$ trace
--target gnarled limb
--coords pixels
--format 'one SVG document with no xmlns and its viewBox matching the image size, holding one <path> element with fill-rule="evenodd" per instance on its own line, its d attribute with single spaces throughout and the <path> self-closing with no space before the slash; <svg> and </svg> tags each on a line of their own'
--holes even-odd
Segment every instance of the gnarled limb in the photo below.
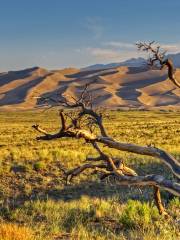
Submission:
<svg viewBox="0 0 180 240">
<path fill-rule="evenodd" d="M 158 158 L 162 160 L 171 170 L 175 176 L 179 179 L 180 177 L 180 163 L 172 156 L 168 153 L 163 150 L 157 148 L 151 147 L 145 147 L 134 144 L 124 143 L 119 142 L 114 140 L 110 140 L 102 137 L 99 137 L 96 141 L 104 144 L 111 148 L 114 148 L 119 150 L 124 151 L 135 153 L 137 154 L 150 156 Z"/>
<path fill-rule="evenodd" d="M 46 135 L 36 138 L 39 140 L 50 140 L 58 138 L 67 137 L 83 138 L 88 141 L 92 142 L 93 141 L 97 142 L 102 143 L 111 148 L 118 149 L 118 150 L 130 152 L 142 155 L 145 155 L 155 157 L 161 159 L 171 170 L 175 176 L 179 179 L 180 177 L 180 163 L 172 156 L 168 153 L 163 150 L 157 148 L 151 147 L 145 147 L 133 144 L 126 143 L 122 143 L 111 139 L 110 138 L 102 137 L 101 136 L 97 137 L 93 134 L 85 130 L 81 130 L 77 129 L 75 130 L 61 131 L 56 134 L 49 134 L 44 130 L 42 129 L 37 125 L 32 126 L 38 131 Z"/>
<path fill-rule="evenodd" d="M 141 176 L 133 175 L 129 175 L 129 173 L 126 174 L 126 170 L 123 170 L 123 166 L 119 169 L 122 172 L 119 172 L 117 167 L 115 171 L 112 167 L 106 164 L 96 164 L 88 163 L 68 171 L 64 173 L 67 177 L 71 176 L 69 180 L 72 180 L 73 177 L 77 176 L 87 169 L 96 169 L 98 173 L 98 169 L 102 169 L 106 170 L 105 174 L 107 175 L 106 177 L 110 175 L 114 176 L 120 185 L 126 185 L 147 186 L 152 186 L 157 187 L 163 189 L 176 196 L 180 196 L 180 184 L 175 182 L 174 181 L 165 179 L 165 177 L 158 175 L 150 174 L 152 175 Z M 155 192 L 156 196 L 156 200 L 158 199 L 157 194 L 160 194 Z M 105 177 L 106 176 L 102 177 L 105 178 Z"/>
<path fill-rule="evenodd" d="M 74 177 L 77 176 L 83 172 L 88 169 L 96 169 L 96 170 L 100 168 L 100 169 L 104 169 L 105 170 L 107 166 L 105 165 L 107 164 L 94 164 L 88 163 L 86 164 L 85 164 L 81 166 L 75 168 L 71 170 L 64 172 L 65 178 L 66 179 L 66 183 L 67 183 L 71 182 Z M 107 170 L 106 172 L 108 172 Z"/>
<path fill-rule="evenodd" d="M 118 180 L 121 185 L 130 185 L 147 186 L 156 186 L 169 192 L 176 196 L 180 196 L 180 184 L 170 180 L 166 180 L 163 176 L 159 175 L 157 175 L 151 174 L 153 175 L 139 176 L 124 176 L 118 177 Z"/>
<path fill-rule="evenodd" d="M 79 175 L 83 172 L 88 169 L 95 169 L 97 173 L 98 172 L 105 174 L 117 176 L 121 176 L 125 175 L 130 176 L 137 176 L 137 173 L 132 169 L 126 166 L 123 161 L 119 159 L 117 161 L 117 158 L 113 159 L 110 158 L 110 162 L 107 158 L 105 164 L 104 162 L 100 163 L 87 163 L 70 170 L 67 171 L 63 170 L 65 177 L 66 181 L 70 182 L 74 177 Z M 102 162 L 105 159 L 101 159 Z"/>
<path fill-rule="evenodd" d="M 136 44 L 139 50 L 148 52 L 149 54 L 150 52 L 149 65 L 153 66 L 157 63 L 160 64 L 161 68 L 161 70 L 164 66 L 167 67 L 168 71 L 168 76 L 171 81 L 179 88 L 180 88 L 180 84 L 176 78 L 175 77 L 174 72 L 174 68 L 172 60 L 168 58 L 166 58 L 165 53 L 166 55 L 166 51 L 163 50 L 159 45 L 155 44 L 155 41 L 153 41 L 149 43 L 144 42 L 140 42 Z"/>
</svg>

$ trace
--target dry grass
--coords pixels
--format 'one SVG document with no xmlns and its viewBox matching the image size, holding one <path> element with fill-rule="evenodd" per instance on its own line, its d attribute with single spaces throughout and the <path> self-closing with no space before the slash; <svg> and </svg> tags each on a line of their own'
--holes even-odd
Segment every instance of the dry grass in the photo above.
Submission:
<svg viewBox="0 0 180 240">
<path fill-rule="evenodd" d="M 18 224 L 13 224 L 7 223 L 9 224 L 3 223 L 1 224 L 0 225 L 0 239 L 3 240 L 32 240 L 34 239 L 34 235 L 31 229 L 27 228 L 28 227 L 23 227 L 16 225 Z"/>
<path fill-rule="evenodd" d="M 19 239 L 31 239 L 31 235 L 36 240 L 78 239 L 115 240 L 121 239 L 128 240 L 140 239 L 145 240 L 173 240 L 179 238 L 179 230 L 180 203 L 177 198 L 173 199 L 171 195 L 162 191 L 163 200 L 170 215 L 168 221 L 159 216 L 153 202 L 152 190 L 148 188 L 140 189 L 134 187 L 128 188 L 99 182 L 96 176 L 89 177 L 86 172 L 76 179 L 71 186 L 65 186 L 59 166 L 60 163 L 69 169 L 82 163 L 87 155 L 97 155 L 89 144 L 84 144 L 83 140 L 67 139 L 55 140 L 47 142 L 43 141 L 37 142 L 35 139 L 38 134 L 30 127 L 37 122 L 48 131 L 55 132 L 59 127 L 59 121 L 57 112 L 53 111 L 41 113 L 37 112 L 22 112 L 18 113 L 0 112 L 0 119 L 1 128 L 0 141 L 0 219 L 3 223 L 0 229 L 1 233 L 0 240 L 9 239 L 13 240 L 11 234 Z M 109 135 L 123 142 L 132 142 L 142 145 L 152 144 L 168 151 L 180 160 L 180 121 L 178 112 L 149 112 L 133 111 L 129 112 L 115 111 L 104 111 L 105 117 L 105 123 Z M 165 175 L 169 178 L 173 178 L 167 167 L 157 159 L 137 155 L 106 148 L 102 146 L 107 153 L 124 158 L 128 166 L 135 168 L 138 174 L 156 173 Z M 2 233 L 8 237 L 1 238 Z"/>
</svg>

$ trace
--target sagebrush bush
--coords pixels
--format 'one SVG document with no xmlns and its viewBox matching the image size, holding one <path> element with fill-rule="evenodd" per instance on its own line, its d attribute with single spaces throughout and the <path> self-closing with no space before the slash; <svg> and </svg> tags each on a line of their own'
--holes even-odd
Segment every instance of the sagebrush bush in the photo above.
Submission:
<svg viewBox="0 0 180 240">
<path fill-rule="evenodd" d="M 120 218 L 120 222 L 127 228 L 145 228 L 149 226 L 155 219 L 159 219 L 160 217 L 157 208 L 154 206 L 152 206 L 148 203 L 142 203 L 139 201 L 132 200 L 128 200 L 128 201 L 122 214 Z"/>
<path fill-rule="evenodd" d="M 38 162 L 35 162 L 33 166 L 34 170 L 38 171 L 46 168 L 46 166 L 45 162 L 41 161 L 36 161 Z"/>
</svg>

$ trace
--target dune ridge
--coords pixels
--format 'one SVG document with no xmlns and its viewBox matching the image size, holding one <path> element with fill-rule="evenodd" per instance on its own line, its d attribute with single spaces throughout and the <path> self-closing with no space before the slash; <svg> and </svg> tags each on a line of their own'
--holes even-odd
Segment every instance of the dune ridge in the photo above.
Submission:
<svg viewBox="0 0 180 240">
<path fill-rule="evenodd" d="M 89 89 L 93 97 L 94 102 L 94 106 L 98 107 L 117 108 L 142 108 L 146 109 L 157 108 L 167 108 L 180 109 L 180 90 L 168 79 L 166 70 L 161 71 L 155 69 L 128 67 L 123 66 L 121 67 L 111 68 L 107 69 L 85 70 L 84 71 L 73 68 L 49 71 L 45 69 L 37 67 L 27 69 L 18 71 L 12 71 L 0 74 L 0 109 L 15 110 L 31 109 L 40 105 L 39 97 L 44 97 L 53 96 L 53 98 L 64 97 L 68 99 L 72 97 L 78 97 L 86 84 L 90 84 Z M 177 69 L 175 73 L 177 79 L 180 81 L 180 69 Z"/>
</svg>

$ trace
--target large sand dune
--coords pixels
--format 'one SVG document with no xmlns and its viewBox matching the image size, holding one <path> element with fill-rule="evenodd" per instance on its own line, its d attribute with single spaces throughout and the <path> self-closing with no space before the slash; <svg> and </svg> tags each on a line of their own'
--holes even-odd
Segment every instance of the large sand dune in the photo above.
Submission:
<svg viewBox="0 0 180 240">
<path fill-rule="evenodd" d="M 0 108 L 12 110 L 21 109 L 30 109 L 39 106 L 40 102 L 37 97 L 45 97 L 52 96 L 55 98 L 62 96 L 66 98 L 78 97 L 87 83 L 92 83 L 89 88 L 89 90 L 92 94 L 95 106 L 101 106 L 113 108 L 127 107 L 140 108 L 171 108 L 180 109 L 180 90 L 171 81 L 167 79 L 167 74 L 166 70 L 162 71 L 153 69 L 120 67 L 107 69 L 81 71 L 77 69 L 72 68 L 61 70 L 48 71 L 41 68 L 35 67 L 30 69 L 26 69 L 21 71 L 12 71 L 0 74 Z M 180 69 L 177 69 L 175 74 L 177 79 L 180 81 Z"/>
</svg>

